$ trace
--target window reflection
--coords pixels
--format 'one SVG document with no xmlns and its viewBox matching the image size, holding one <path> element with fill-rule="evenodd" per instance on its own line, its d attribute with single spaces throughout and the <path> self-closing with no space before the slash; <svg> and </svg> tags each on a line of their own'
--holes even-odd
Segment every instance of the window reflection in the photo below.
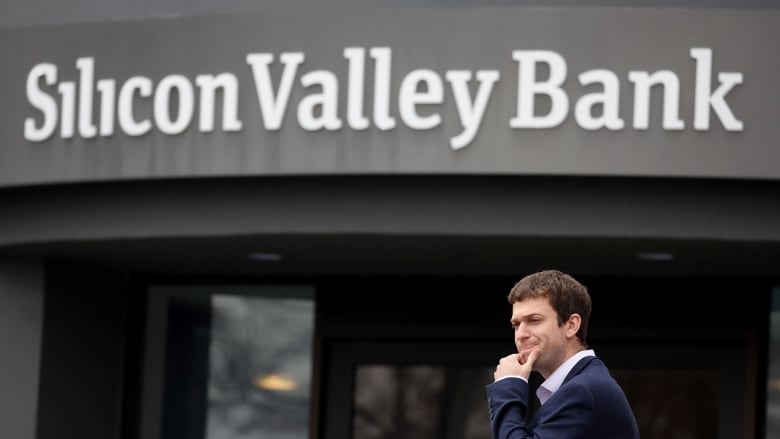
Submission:
<svg viewBox="0 0 780 439">
<path fill-rule="evenodd" d="M 248 438 L 300 439 L 308 437 L 309 394 L 311 370 L 311 352 L 313 328 L 313 303 L 309 300 L 302 300 L 267 297 L 248 297 L 232 295 L 213 295 L 212 300 L 212 333 L 210 349 L 207 426 L 207 439 Z"/>
<path fill-rule="evenodd" d="M 639 425 L 640 435 L 643 439 L 707 439 L 717 437 L 717 423 L 712 421 L 718 418 L 718 372 L 714 370 L 697 369 L 685 370 L 680 369 L 668 370 L 613 369 L 612 374 L 621 385 L 626 393 Z"/>
<path fill-rule="evenodd" d="M 445 437 L 449 439 L 491 439 L 485 397 L 484 384 L 492 380 L 492 368 L 451 368 L 428 366 L 406 366 L 366 365 L 358 367 L 355 378 L 353 439 L 428 439 Z"/>
<path fill-rule="evenodd" d="M 353 401 L 353 439 L 490 439 L 489 419 L 484 385 L 492 381 L 493 368 L 465 368 L 422 366 L 362 365 L 357 368 Z M 626 392 L 638 421 L 642 439 L 710 439 L 717 436 L 718 401 L 718 374 L 716 370 L 696 369 L 652 370 L 615 368 L 612 373 Z M 541 377 L 534 375 L 531 383 L 534 388 L 541 383 Z M 532 395 L 531 410 L 537 408 Z"/>
<path fill-rule="evenodd" d="M 314 321 L 313 288 L 300 286 L 161 286 L 150 289 L 145 352 L 141 434 L 141 439 L 304 439 L 309 437 L 309 417 Z"/>
</svg>

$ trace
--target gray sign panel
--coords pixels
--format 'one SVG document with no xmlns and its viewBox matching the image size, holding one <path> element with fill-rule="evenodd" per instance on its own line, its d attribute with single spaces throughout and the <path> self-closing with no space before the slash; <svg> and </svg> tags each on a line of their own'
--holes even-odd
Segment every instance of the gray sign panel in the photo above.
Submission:
<svg viewBox="0 0 780 439">
<path fill-rule="evenodd" d="M 780 36 L 780 13 L 774 11 L 681 9 L 506 7 L 502 8 L 385 10 L 326 15 L 285 14 L 154 20 L 8 29 L 0 31 L 2 107 L 0 111 L 0 185 L 124 179 L 208 176 L 332 174 L 516 174 L 696 177 L 776 179 L 780 176 L 777 142 L 779 88 L 775 86 Z"/>
</svg>

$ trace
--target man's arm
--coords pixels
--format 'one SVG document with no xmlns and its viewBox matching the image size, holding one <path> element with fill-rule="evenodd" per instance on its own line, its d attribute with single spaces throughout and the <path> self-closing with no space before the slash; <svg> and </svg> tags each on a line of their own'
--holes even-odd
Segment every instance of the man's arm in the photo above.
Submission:
<svg viewBox="0 0 780 439">
<path fill-rule="evenodd" d="M 529 437 L 529 432 L 524 419 L 528 409 L 529 385 L 527 381 L 517 377 L 506 377 L 488 385 L 486 389 L 487 393 L 490 424 L 493 439 L 506 439 L 510 438 L 517 439 Z"/>
<path fill-rule="evenodd" d="M 491 430 L 494 439 L 523 439 L 527 438 L 546 439 L 581 439 L 592 438 L 595 433 L 595 421 L 593 400 L 590 389 L 576 384 L 561 387 L 537 412 L 532 425 L 526 425 L 525 418 L 528 408 L 527 403 L 530 390 L 529 384 L 520 378 L 506 378 L 487 385 Z"/>
</svg>

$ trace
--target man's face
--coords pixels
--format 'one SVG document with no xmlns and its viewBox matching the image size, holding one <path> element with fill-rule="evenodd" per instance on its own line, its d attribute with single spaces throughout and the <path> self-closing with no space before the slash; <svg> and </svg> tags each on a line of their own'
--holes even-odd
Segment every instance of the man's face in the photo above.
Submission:
<svg viewBox="0 0 780 439">
<path fill-rule="evenodd" d="M 566 331 L 567 325 L 559 326 L 556 312 L 551 306 L 547 298 L 535 298 L 513 303 L 512 316 L 511 320 L 514 330 L 514 339 L 518 352 L 525 357 L 534 349 L 539 349 L 541 353 L 533 368 L 545 377 L 549 376 L 566 358 L 567 344 Z"/>
</svg>

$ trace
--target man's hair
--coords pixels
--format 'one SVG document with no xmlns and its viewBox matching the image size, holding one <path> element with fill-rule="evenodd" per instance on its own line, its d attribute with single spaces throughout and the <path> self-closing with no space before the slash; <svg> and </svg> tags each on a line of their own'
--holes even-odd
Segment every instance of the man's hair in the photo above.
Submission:
<svg viewBox="0 0 780 439">
<path fill-rule="evenodd" d="M 543 297 L 547 298 L 552 308 L 556 311 L 559 327 L 573 314 L 580 314 L 581 324 L 577 336 L 583 346 L 587 346 L 586 339 L 589 319 L 591 312 L 592 305 L 590 296 L 586 287 L 569 275 L 557 270 L 545 270 L 525 276 L 512 288 L 507 298 L 510 304 L 528 299 Z"/>
</svg>

